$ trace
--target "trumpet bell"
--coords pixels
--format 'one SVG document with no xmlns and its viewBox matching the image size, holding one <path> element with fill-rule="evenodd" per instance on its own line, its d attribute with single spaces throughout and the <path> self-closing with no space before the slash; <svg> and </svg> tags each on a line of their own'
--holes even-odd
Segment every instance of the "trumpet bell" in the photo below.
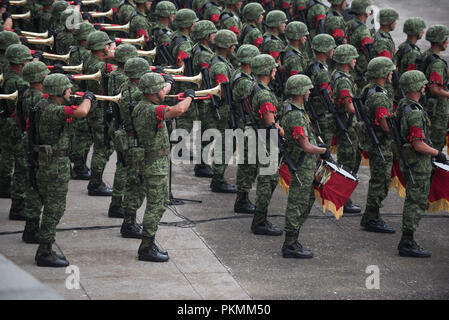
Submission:
<svg viewBox="0 0 449 320">
<path fill-rule="evenodd" d="M 179 68 L 175 69 L 163 69 L 164 73 L 169 74 L 176 75 L 180 75 L 184 73 L 184 65 Z"/>
<path fill-rule="evenodd" d="M 17 102 L 18 98 L 18 92 L 16 89 L 16 91 L 10 94 L 0 94 L 0 100 L 13 100 L 13 101 Z"/>
<path fill-rule="evenodd" d="M 52 49 L 53 49 L 54 42 L 54 38 L 52 35 L 50 38 L 46 39 L 28 38 L 27 37 L 27 42 L 31 44 L 36 44 L 48 46 Z"/>
<path fill-rule="evenodd" d="M 74 66 L 63 66 L 62 69 L 67 72 L 76 73 L 82 73 L 83 68 L 83 64 L 81 62 L 81 64 Z"/>
<path fill-rule="evenodd" d="M 51 60 L 58 60 L 63 61 L 68 64 L 69 63 L 70 53 L 68 53 L 65 55 L 60 55 L 49 53 L 44 52 L 43 55 L 44 58 Z"/>
<path fill-rule="evenodd" d="M 149 51 L 137 50 L 138 56 L 141 57 L 148 57 L 152 59 L 154 59 L 156 55 L 156 48 L 153 48 L 155 49 Z"/>
<path fill-rule="evenodd" d="M 222 95 L 222 91 L 221 84 L 218 84 L 216 87 L 209 89 L 197 91 L 195 91 L 195 96 L 202 97 L 210 95 L 214 95 L 218 97 L 221 97 Z"/>
<path fill-rule="evenodd" d="M 112 7 L 109 11 L 105 12 L 88 12 L 93 18 L 106 17 L 110 19 L 112 19 L 113 13 Z"/>
<path fill-rule="evenodd" d="M 181 82 L 188 82 L 196 84 L 199 88 L 201 86 L 202 82 L 202 74 L 200 73 L 197 75 L 192 77 L 180 76 L 174 76 L 174 81 Z"/>
<path fill-rule="evenodd" d="M 24 36 L 27 37 L 35 37 L 44 39 L 48 38 L 48 31 L 47 31 L 43 33 L 37 33 L 25 31 L 21 31 Z"/>
<path fill-rule="evenodd" d="M 20 0 L 18 1 L 9 1 L 9 4 L 12 6 L 22 6 L 27 4 L 27 0 Z"/>
<path fill-rule="evenodd" d="M 102 24 L 98 24 L 103 27 L 102 29 L 106 31 L 122 31 L 127 33 L 129 32 L 129 28 L 130 24 L 128 21 L 128 23 L 124 25 L 120 25 Z"/>
<path fill-rule="evenodd" d="M 72 79 L 75 80 L 88 80 L 97 81 L 100 85 L 101 83 L 102 74 L 100 70 L 99 69 L 95 74 L 78 74 L 72 75 Z"/>
<path fill-rule="evenodd" d="M 14 19 L 18 19 L 29 20 L 31 17 L 31 13 L 29 10 L 28 12 L 21 14 L 11 14 L 11 18 Z"/>
<path fill-rule="evenodd" d="M 126 38 L 115 38 L 116 42 L 116 43 L 121 44 L 130 44 L 139 45 L 141 49 L 142 48 L 143 48 L 145 44 L 145 37 L 142 35 L 141 37 L 136 39 Z"/>
</svg>

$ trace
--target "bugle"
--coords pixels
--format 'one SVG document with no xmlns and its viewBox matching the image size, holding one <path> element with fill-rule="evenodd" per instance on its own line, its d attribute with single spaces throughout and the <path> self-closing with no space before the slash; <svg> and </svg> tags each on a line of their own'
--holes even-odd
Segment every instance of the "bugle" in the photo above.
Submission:
<svg viewBox="0 0 449 320">
<path fill-rule="evenodd" d="M 118 44 L 128 44 L 139 45 L 141 49 L 142 48 L 143 48 L 145 44 L 145 39 L 143 35 L 141 37 L 136 39 L 128 38 L 115 38 L 115 42 Z"/>
<path fill-rule="evenodd" d="M 72 80 L 88 80 L 97 81 L 100 85 L 101 83 L 102 74 L 100 70 L 98 70 L 95 74 L 75 74 L 71 76 Z"/>
<path fill-rule="evenodd" d="M 48 38 L 48 31 L 47 31 L 43 33 L 37 33 L 26 31 L 21 31 L 22 35 L 26 37 L 35 37 L 44 39 Z"/>
<path fill-rule="evenodd" d="M 130 24 L 128 21 L 128 23 L 124 25 L 108 24 L 101 24 L 103 23 L 97 24 L 93 24 L 95 25 L 99 25 L 103 28 L 100 28 L 104 31 L 122 31 L 127 33 L 129 32 L 129 28 Z"/>
<path fill-rule="evenodd" d="M 17 102 L 18 98 L 18 92 L 16 89 L 16 91 L 10 94 L 0 94 L 0 100 L 13 100 L 13 101 Z"/>
<path fill-rule="evenodd" d="M 49 60 L 58 60 L 62 61 L 66 63 L 69 63 L 70 52 L 64 55 L 60 55 L 49 53 L 43 52 L 43 57 Z M 30 50 L 31 54 L 33 55 L 35 51 L 36 50 Z"/>
<path fill-rule="evenodd" d="M 195 99 L 193 100 L 198 100 L 206 98 L 211 95 L 214 95 L 221 98 L 222 92 L 221 84 L 219 84 L 215 87 L 210 89 L 205 90 L 195 91 Z M 166 97 L 182 99 L 183 97 L 183 93 L 175 95 L 166 95 Z"/>
<path fill-rule="evenodd" d="M 3 74 L 0 74 L 0 88 L 3 84 L 4 78 Z"/>
<path fill-rule="evenodd" d="M 82 5 L 101 5 L 102 1 L 103 0 L 84 0 L 86 1 L 81 1 Z M 67 2 L 71 5 L 74 5 L 74 1 L 69 1 Z"/>
<path fill-rule="evenodd" d="M 91 17 L 96 18 L 102 17 L 106 17 L 110 19 L 112 19 L 113 13 L 112 7 L 109 11 L 105 12 L 87 12 Z"/>
<path fill-rule="evenodd" d="M 9 4 L 12 6 L 23 6 L 27 4 L 27 0 L 20 0 L 18 1 L 9 1 Z"/>
<path fill-rule="evenodd" d="M 54 43 L 54 38 L 52 35 L 51 37 L 46 39 L 34 38 L 27 38 L 27 42 L 30 44 L 35 44 L 49 46 L 52 50 Z"/>
<path fill-rule="evenodd" d="M 199 88 L 201 86 L 202 82 L 202 75 L 200 72 L 198 75 L 190 77 L 186 76 L 176 75 L 173 77 L 174 81 L 179 82 L 187 82 L 196 84 Z"/>
<path fill-rule="evenodd" d="M 149 51 L 137 50 L 138 56 L 141 57 L 148 57 L 152 59 L 154 59 L 156 55 L 156 48 L 153 48 L 155 49 Z"/>
<path fill-rule="evenodd" d="M 29 11 L 25 12 L 27 13 L 19 14 L 11 14 L 11 18 L 13 19 L 17 19 L 28 20 L 31 18 L 31 12 Z"/>
<path fill-rule="evenodd" d="M 107 101 L 117 103 L 120 101 L 121 97 L 121 93 L 117 94 L 119 95 L 112 96 L 96 95 L 94 95 L 97 100 L 102 101 Z M 84 96 L 84 92 L 74 92 L 76 93 L 70 96 L 74 97 L 82 97 Z"/>
<path fill-rule="evenodd" d="M 182 75 L 184 72 L 184 65 L 179 68 L 173 69 L 165 68 L 164 67 L 163 72 L 167 74 L 178 75 Z M 151 65 L 151 70 L 154 71 L 156 70 L 156 67 L 152 66 Z"/>
<path fill-rule="evenodd" d="M 81 73 L 83 69 L 83 65 L 81 62 L 81 64 L 74 66 L 62 66 L 62 69 L 67 72 L 76 73 Z M 54 68 L 54 66 L 48 66 L 46 67 L 50 70 L 53 70 Z"/>
</svg>

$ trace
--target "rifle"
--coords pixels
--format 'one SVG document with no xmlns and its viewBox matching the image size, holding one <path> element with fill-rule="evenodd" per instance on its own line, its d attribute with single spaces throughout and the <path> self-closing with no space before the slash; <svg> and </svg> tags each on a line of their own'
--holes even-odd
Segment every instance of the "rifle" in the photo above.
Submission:
<svg viewBox="0 0 449 320">
<path fill-rule="evenodd" d="M 399 76 L 397 70 L 394 70 L 392 76 L 392 83 L 395 88 L 399 91 L 399 98 L 400 100 L 406 97 L 404 90 L 400 87 L 399 80 Z"/>
<path fill-rule="evenodd" d="M 372 125 L 368 118 L 366 111 L 366 109 L 360 97 L 355 97 L 353 100 L 357 119 L 363 121 L 365 124 L 367 131 L 372 143 L 376 146 L 380 156 L 384 162 L 385 160 L 384 156 L 380 148 L 380 143 L 378 138 Z"/>
<path fill-rule="evenodd" d="M 139 144 L 136 130 L 134 124 L 133 118 L 132 117 L 132 113 L 134 109 L 135 105 L 132 100 L 132 96 L 130 88 L 130 86 L 128 86 L 129 101 L 128 108 L 129 115 L 133 132 L 133 136 L 134 140 L 133 146 L 136 148 L 139 147 Z"/>
<path fill-rule="evenodd" d="M 103 105 L 103 121 L 104 129 L 103 127 L 104 143 L 106 148 L 108 149 L 111 147 L 110 142 L 109 130 L 112 119 L 113 113 L 111 106 L 109 101 L 102 101 Z M 102 81 L 104 92 L 108 92 L 109 75 L 106 70 L 107 70 L 107 64 L 105 64 L 104 71 L 102 74 Z"/>
<path fill-rule="evenodd" d="M 28 170 L 30 187 L 37 192 L 36 174 L 38 169 L 38 155 L 37 151 L 38 149 L 38 145 L 36 137 L 36 129 L 35 116 L 38 110 L 38 106 L 34 106 L 30 108 L 29 117 L 28 140 L 28 166 L 29 166 Z M 33 101 L 33 93 L 31 93 L 31 101 Z"/>
<path fill-rule="evenodd" d="M 307 20 L 305 14 L 305 9 L 302 10 L 298 12 L 299 18 L 300 21 L 307 25 Z M 310 35 L 310 34 L 306 36 L 307 42 L 311 52 L 313 56 L 314 57 L 315 57 L 315 53 L 313 49 L 312 48 L 312 39 Z"/>
<path fill-rule="evenodd" d="M 222 82 L 221 85 L 224 92 L 224 96 L 226 104 L 229 106 L 230 112 L 230 126 L 233 130 L 237 129 L 236 121 L 235 116 L 235 109 L 232 100 L 232 96 L 230 84 L 229 82 Z"/>
<path fill-rule="evenodd" d="M 184 66 L 184 75 L 190 77 L 194 76 L 192 57 L 188 57 L 184 59 L 183 58 Z M 194 101 L 195 109 L 197 117 L 199 118 L 199 111 L 197 102 Z"/>
<path fill-rule="evenodd" d="M 258 140 L 260 139 L 258 133 L 259 126 L 258 125 L 254 116 L 247 97 L 246 96 L 240 99 L 240 106 L 241 112 L 247 113 L 250 121 L 250 124 L 254 130 L 256 136 Z M 267 151 L 265 146 L 263 146 L 265 149 L 266 156 L 268 157 L 269 155 L 268 151 Z M 245 119 L 244 115 L 242 119 Z M 262 143 L 265 144 L 265 142 Z"/>
<path fill-rule="evenodd" d="M 319 118 L 313 105 L 312 100 L 312 95 L 310 94 L 307 102 L 308 112 L 309 110 L 311 120 L 317 131 L 318 135 L 321 135 L 322 132 L 318 120 Z"/>
<path fill-rule="evenodd" d="M 201 71 L 202 77 L 202 84 L 205 89 L 211 89 L 210 82 L 209 71 L 207 67 L 202 67 L 200 73 Z M 211 96 L 210 100 L 213 107 L 215 108 L 218 120 L 221 121 L 221 117 L 219 111 L 219 106 L 216 101 L 214 95 L 211 95 Z"/>
<path fill-rule="evenodd" d="M 406 170 L 408 171 L 413 184 L 415 185 L 415 181 L 409 164 L 404 154 L 403 146 L 399 132 L 396 120 L 395 120 L 394 116 L 390 117 L 387 117 L 386 119 L 390 132 L 391 135 L 398 149 L 399 156 Z"/>
<path fill-rule="evenodd" d="M 167 65 L 176 65 L 176 62 L 171 53 L 169 52 L 168 47 L 169 46 L 163 44 L 163 43 L 158 46 L 158 51 L 161 55 L 162 57 L 165 61 Z"/>
<path fill-rule="evenodd" d="M 26 131 L 26 120 L 24 119 L 23 110 L 23 92 L 19 91 L 18 98 L 17 106 L 16 109 L 16 113 L 20 123 L 21 137 L 24 137 L 24 135 Z"/>
<path fill-rule="evenodd" d="M 334 105 L 330 99 L 328 92 L 326 88 L 322 88 L 318 91 L 320 91 L 320 97 L 323 103 L 327 107 L 329 111 L 334 117 L 336 121 L 337 126 L 337 130 L 342 131 L 345 135 L 350 144 L 352 145 L 352 142 L 349 136 L 348 131 L 346 127 L 336 109 Z"/>
<path fill-rule="evenodd" d="M 278 96 L 281 97 L 285 96 L 284 95 L 284 82 L 282 80 L 281 73 L 279 68 L 278 66 L 275 76 L 275 80 L 277 84 L 279 92 L 278 91 Z"/>
<path fill-rule="evenodd" d="M 318 30 L 319 34 L 326 34 L 327 32 L 326 33 L 325 23 L 325 19 L 320 19 L 318 25 Z"/>
<path fill-rule="evenodd" d="M 114 102 L 112 102 L 112 115 L 114 120 L 115 130 L 119 130 L 123 125 L 118 104 Z M 124 166 L 126 166 L 124 155 L 116 149 L 117 156 L 117 160 Z M 116 78 L 114 74 L 113 89 L 113 95 L 118 95 L 119 91 L 116 85 Z"/>
</svg>

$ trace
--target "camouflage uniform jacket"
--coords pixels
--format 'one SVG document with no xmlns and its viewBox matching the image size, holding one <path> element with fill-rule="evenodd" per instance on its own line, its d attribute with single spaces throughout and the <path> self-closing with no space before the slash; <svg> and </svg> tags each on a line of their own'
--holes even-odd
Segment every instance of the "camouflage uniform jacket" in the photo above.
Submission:
<svg viewBox="0 0 449 320">
<path fill-rule="evenodd" d="M 52 17 L 51 10 L 50 8 L 46 9 L 47 8 L 43 8 L 40 15 L 39 20 L 39 27 L 38 32 L 45 32 L 49 30 L 51 26 Z"/>
<path fill-rule="evenodd" d="M 287 80 L 290 76 L 301 73 L 305 68 L 305 60 L 303 55 L 301 51 L 293 46 L 289 44 L 281 53 L 281 63 L 283 67 L 284 71 L 284 79 Z"/>
<path fill-rule="evenodd" d="M 422 58 L 425 68 L 424 72 L 429 82 L 429 86 L 433 84 L 436 84 L 448 91 L 448 79 L 449 81 L 448 72 L 448 67 L 446 61 L 439 55 L 430 49 L 424 53 Z M 447 104 L 447 98 L 439 97 L 438 100 Z M 448 113 L 446 110 L 446 114 Z"/>
<path fill-rule="evenodd" d="M 220 29 L 227 29 L 232 31 L 239 37 L 240 34 L 242 29 L 242 22 L 237 13 L 228 8 L 226 8 L 221 12 L 220 17 Z"/>
<path fill-rule="evenodd" d="M 122 94 L 122 98 L 120 99 L 119 104 L 121 123 L 128 135 L 131 135 L 133 131 L 131 121 L 131 115 L 135 107 L 143 99 L 143 95 L 138 86 L 135 82 L 129 80 L 124 82 L 120 88 L 120 93 Z M 131 94 L 131 100 L 130 97 L 130 92 Z M 130 102 L 132 103 L 130 107 Z"/>
<path fill-rule="evenodd" d="M 326 6 L 319 0 L 310 0 L 307 6 L 308 7 L 307 12 L 307 26 L 312 38 L 317 34 L 319 33 L 318 28 L 318 23 L 320 19 L 324 19 L 326 18 L 327 10 Z"/>
<path fill-rule="evenodd" d="M 133 12 L 129 18 L 130 27 L 129 30 L 129 34 L 130 38 L 140 38 L 143 34 L 146 42 L 150 39 L 151 31 L 151 25 L 146 14 L 141 12 L 137 10 Z"/>
<path fill-rule="evenodd" d="M 23 80 L 23 78 L 18 74 L 10 69 L 8 69 L 4 75 L 4 81 L 2 90 L 4 94 L 10 94 L 16 91 L 22 94 L 29 88 L 29 83 Z M 6 101 L 7 108 L 5 116 L 10 117 L 12 116 L 15 109 L 15 103 L 10 100 Z"/>
<path fill-rule="evenodd" d="M 69 65 L 75 65 L 84 64 L 90 56 L 90 50 L 88 50 L 84 47 L 79 45 L 75 45 L 70 48 L 70 52 Z M 84 91 L 82 88 L 81 83 L 85 82 L 85 80 L 81 81 L 73 81 L 72 84 L 73 84 L 72 91 Z M 78 122 L 79 119 L 74 120 Z"/>
<path fill-rule="evenodd" d="M 395 59 L 398 67 L 399 75 L 402 75 L 405 71 L 416 70 L 420 68 L 422 54 L 420 48 L 416 45 L 412 43 L 407 39 L 404 43 L 400 44 L 396 53 Z"/>
<path fill-rule="evenodd" d="M 366 25 L 366 24 L 357 19 L 354 19 L 348 22 L 347 33 L 349 39 L 349 43 L 353 45 L 357 50 L 359 54 L 355 68 L 355 71 L 360 75 L 364 75 L 367 69 L 368 61 L 366 46 L 369 43 L 373 43 L 372 35 L 370 29 Z"/>
<path fill-rule="evenodd" d="M 275 60 L 279 60 L 279 56 L 281 51 L 285 48 L 286 44 L 282 39 L 269 31 L 268 31 L 263 35 L 263 40 L 261 46 L 261 53 L 266 54 L 270 54 Z"/>
<path fill-rule="evenodd" d="M 333 96 L 336 108 L 342 120 L 345 121 L 347 126 L 351 126 L 355 120 L 354 117 L 349 117 L 344 104 L 344 101 L 348 96 L 351 100 L 355 95 L 355 84 L 353 78 L 350 74 L 340 70 L 335 70 L 331 76 L 332 80 L 332 86 Z M 353 120 L 349 123 L 347 121 L 350 118 Z"/>
<path fill-rule="evenodd" d="M 73 33 L 67 30 L 64 30 L 56 35 L 55 42 L 56 53 L 60 55 L 62 55 L 66 54 L 70 51 L 70 47 L 76 45 L 76 41 L 73 35 Z"/>
<path fill-rule="evenodd" d="M 321 101 L 319 91 L 321 87 L 326 87 L 328 90 L 329 96 L 332 97 L 332 91 L 330 85 L 331 81 L 331 77 L 328 68 L 327 64 L 315 58 L 313 58 L 309 63 L 306 68 L 305 73 L 311 79 L 314 86 L 311 92 L 312 97 L 312 101 L 314 105 L 317 115 L 320 116 L 328 113 L 328 109 L 323 104 Z"/>
<path fill-rule="evenodd" d="M 173 32 L 170 28 L 165 25 L 161 23 L 156 23 L 151 27 L 151 31 L 152 37 L 154 41 L 155 46 L 162 44 L 168 45 L 170 42 L 170 37 Z"/>
<path fill-rule="evenodd" d="M 9 68 L 9 62 L 6 58 L 4 54 L 0 54 L 0 74 L 5 74 Z"/>
<path fill-rule="evenodd" d="M 262 42 L 263 38 L 263 34 L 258 26 L 252 23 L 245 23 L 242 28 L 242 31 L 239 37 L 239 42 L 243 44 L 251 44 L 257 46 L 255 47 L 259 47 Z"/>
<path fill-rule="evenodd" d="M 273 90 L 260 80 L 257 80 L 256 84 L 253 86 L 253 90 L 251 94 L 251 104 L 254 116 L 260 129 L 266 129 L 267 127 L 263 118 L 263 115 L 267 112 L 273 113 L 275 116 L 280 114 L 282 106 L 275 94 Z"/>
<path fill-rule="evenodd" d="M 255 77 L 251 74 L 247 74 L 243 69 L 239 68 L 233 73 L 231 85 L 232 96 L 232 100 L 238 111 L 237 106 L 241 105 L 241 99 L 245 97 L 248 99 L 248 103 L 251 104 L 250 97 L 253 87 L 256 82 Z M 240 112 L 237 111 L 236 114 L 239 118 L 241 117 Z M 244 126 L 247 124 L 241 122 L 240 125 Z M 246 112 L 251 112 L 251 110 L 246 110 Z M 243 120 L 242 118 L 238 120 Z"/>
<path fill-rule="evenodd" d="M 374 51 L 374 56 L 381 56 L 386 57 L 392 59 L 395 57 L 396 51 L 395 45 L 390 33 L 388 33 L 380 30 L 375 34 L 374 39 L 373 47 Z"/>
<path fill-rule="evenodd" d="M 216 53 L 211 60 L 210 75 L 211 87 L 215 87 L 222 82 L 230 82 L 232 76 L 234 72 L 234 68 L 229 60 L 223 57 Z M 223 108 L 223 107 L 219 110 L 221 118 L 227 118 L 229 114 L 229 107 Z M 220 104 L 223 105 L 225 100 L 223 98 Z"/>
<path fill-rule="evenodd" d="M 214 55 L 214 52 L 208 47 L 207 47 L 200 43 L 196 43 L 198 44 L 195 44 L 192 50 L 193 54 L 193 71 L 195 75 L 201 72 L 201 70 L 202 66 L 207 67 L 209 70 L 210 66 L 211 60 Z"/>
<path fill-rule="evenodd" d="M 188 35 L 178 30 L 171 35 L 170 44 L 170 51 L 172 55 L 177 62 L 181 62 L 184 58 L 192 56 L 192 49 L 194 44 Z"/>
<path fill-rule="evenodd" d="M 332 9 L 330 9 L 328 13 L 327 13 L 325 25 L 326 31 L 329 35 L 333 36 L 336 42 L 337 46 L 343 44 L 343 42 L 346 37 L 346 23 L 343 16 L 339 11 Z"/>
<path fill-rule="evenodd" d="M 136 8 L 135 4 L 127 0 L 123 0 L 120 4 L 118 8 L 118 16 L 119 22 L 122 26 L 129 22 L 129 20 L 132 14 L 135 10 Z"/>
<path fill-rule="evenodd" d="M 34 88 L 30 88 L 23 93 L 22 112 L 24 119 L 27 119 L 29 115 L 29 112 L 32 107 L 36 106 L 39 101 L 43 98 L 43 92 L 40 91 Z"/>
</svg>

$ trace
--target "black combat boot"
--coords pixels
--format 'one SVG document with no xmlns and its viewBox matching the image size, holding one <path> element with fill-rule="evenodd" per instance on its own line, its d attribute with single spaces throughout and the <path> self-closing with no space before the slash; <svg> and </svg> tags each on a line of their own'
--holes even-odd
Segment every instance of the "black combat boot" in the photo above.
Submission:
<svg viewBox="0 0 449 320">
<path fill-rule="evenodd" d="M 424 258 L 431 257 L 431 253 L 427 250 L 423 248 L 419 245 L 416 242 L 413 238 L 413 232 L 411 231 L 403 231 L 403 232 L 399 245 L 398 244 L 399 255 L 403 257 L 413 257 Z"/>
<path fill-rule="evenodd" d="M 251 226 L 251 231 L 255 234 L 259 235 L 278 236 L 282 235 L 283 231 L 273 224 L 267 220 L 267 214 L 266 212 L 258 211 L 256 208 L 253 220 Z"/>
<path fill-rule="evenodd" d="M 169 257 L 167 253 L 165 251 L 165 254 L 159 249 L 155 243 L 154 239 L 154 235 L 153 237 L 143 237 L 140 245 L 138 251 L 138 259 L 141 261 L 164 262 L 168 261 Z"/>
<path fill-rule="evenodd" d="M 303 248 L 301 244 L 297 241 L 298 235 L 298 231 L 295 231 L 291 232 L 286 232 L 285 236 L 285 240 L 282 249 L 282 253 L 284 258 L 313 258 L 313 254 L 311 250 L 306 248 Z"/>
<path fill-rule="evenodd" d="M 7 178 L 4 182 L 0 184 L 0 198 L 10 198 L 11 196 L 11 178 Z"/>
<path fill-rule="evenodd" d="M 137 224 L 135 216 L 134 217 L 130 219 L 132 220 L 125 222 L 125 220 L 122 224 L 120 232 L 123 238 L 143 239 L 142 238 L 142 227 L 138 224 Z"/>
<path fill-rule="evenodd" d="M 36 252 L 35 260 L 38 266 L 45 267 L 67 267 L 69 264 L 68 260 L 63 255 L 59 255 L 54 251 L 52 249 L 52 245 L 50 244 L 40 244 L 37 253 Z"/>
<path fill-rule="evenodd" d="M 195 176 L 198 177 L 211 178 L 213 177 L 213 173 L 212 168 L 208 165 L 203 163 L 201 164 L 196 164 L 194 170 Z"/>
<path fill-rule="evenodd" d="M 351 199 L 349 199 L 344 206 L 344 208 L 343 212 L 346 213 L 360 213 L 361 211 L 361 207 L 353 203 Z"/>
<path fill-rule="evenodd" d="M 102 180 L 102 173 L 98 174 L 99 173 L 92 173 L 92 175 L 89 183 L 87 187 L 89 196 L 112 196 L 112 193 L 113 189 L 105 185 L 105 184 Z"/>
<path fill-rule="evenodd" d="M 80 167 L 74 165 L 72 172 L 72 179 L 75 180 L 90 180 L 91 176 L 91 172 L 89 168 L 84 164 Z"/>
<path fill-rule="evenodd" d="M 384 220 L 380 218 L 379 208 L 367 208 L 365 213 L 362 217 L 362 219 L 360 224 L 366 231 L 380 233 L 395 233 L 395 229 L 387 225 Z M 371 212 L 371 218 L 369 212 Z"/>
<path fill-rule="evenodd" d="M 124 218 L 124 210 L 122 206 L 122 197 L 112 197 L 111 203 L 109 207 L 108 213 L 108 217 L 113 218 Z"/>
<path fill-rule="evenodd" d="M 16 220 L 25 221 L 26 217 L 24 209 L 24 205 L 25 203 L 24 199 L 12 199 L 11 208 L 10 207 L 9 218 L 11 220 Z"/>
<path fill-rule="evenodd" d="M 255 209 L 255 205 L 250 201 L 248 196 L 248 192 L 238 192 L 234 206 L 234 211 L 235 213 L 254 214 Z"/>
<path fill-rule="evenodd" d="M 219 179 L 212 179 L 210 186 L 212 192 L 221 193 L 237 193 L 236 187 L 234 185 L 230 184 L 223 179 L 217 180 Z"/>
<path fill-rule="evenodd" d="M 27 217 L 23 234 L 22 235 L 22 239 L 25 243 L 32 244 L 39 244 L 39 219 L 28 219 Z"/>
</svg>

